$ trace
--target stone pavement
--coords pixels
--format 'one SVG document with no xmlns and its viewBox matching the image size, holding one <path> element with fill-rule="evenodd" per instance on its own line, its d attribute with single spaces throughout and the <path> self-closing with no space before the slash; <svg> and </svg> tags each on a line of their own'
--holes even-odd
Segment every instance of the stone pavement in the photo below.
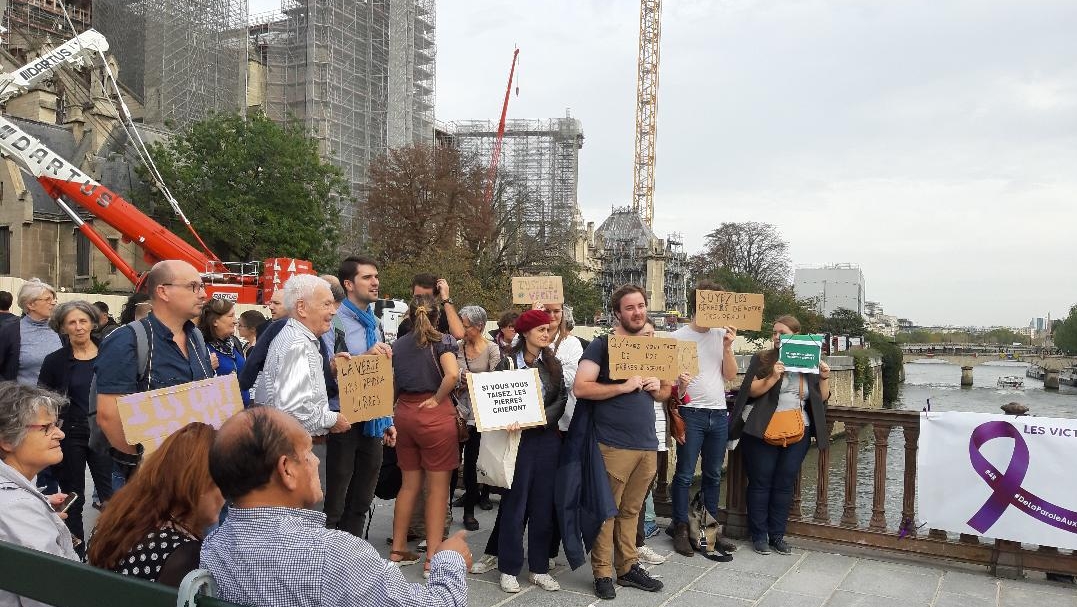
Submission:
<svg viewBox="0 0 1077 607">
<path fill-rule="evenodd" d="M 648 546 L 671 557 L 665 564 L 649 567 L 651 573 L 663 581 L 666 587 L 657 594 L 619 586 L 617 599 L 608 602 L 597 599 L 592 592 L 592 577 L 588 564 L 575 571 L 570 571 L 562 554 L 557 560 L 558 565 L 552 574 L 563 586 L 559 592 L 547 592 L 528 583 L 526 571 L 519 576 L 522 591 L 516 595 L 503 592 L 498 585 L 499 573 L 495 570 L 482 575 L 469 575 L 469 607 L 527 606 L 532 607 L 600 607 L 604 605 L 702 607 L 780 606 L 785 607 L 1077 607 L 1077 587 L 1043 581 L 1043 577 L 1019 581 L 995 579 L 980 569 L 935 562 L 929 563 L 889 560 L 882 554 L 869 558 L 834 554 L 816 545 L 816 550 L 795 548 L 791 556 L 756 554 L 743 543 L 730 563 L 714 563 L 699 555 L 687 558 L 672 552 L 672 539 L 663 533 L 648 540 Z M 369 540 L 386 557 L 389 552 L 385 540 L 391 533 L 392 503 L 378 500 Z M 496 514 L 496 495 L 494 512 L 476 511 L 481 530 L 469 534 L 468 541 L 477 559 L 482 553 Z M 421 564 L 402 568 L 409 580 L 422 581 Z M 454 508 L 453 533 L 461 528 L 462 509 Z M 791 538 L 790 544 L 798 546 L 797 538 Z"/>
</svg>

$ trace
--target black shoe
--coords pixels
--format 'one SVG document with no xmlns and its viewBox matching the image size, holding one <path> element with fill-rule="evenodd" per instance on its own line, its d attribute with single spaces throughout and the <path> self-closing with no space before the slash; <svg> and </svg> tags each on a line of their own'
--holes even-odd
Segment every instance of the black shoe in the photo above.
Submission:
<svg viewBox="0 0 1077 607">
<path fill-rule="evenodd" d="M 490 496 L 482 496 L 479 500 L 477 504 L 479 508 L 485 511 L 493 510 L 493 504 L 489 497 Z"/>
<path fill-rule="evenodd" d="M 770 555 L 772 552 L 767 542 L 763 540 L 753 540 L 753 548 L 756 553 L 763 555 Z"/>
<path fill-rule="evenodd" d="M 463 524 L 466 530 L 471 531 L 477 531 L 479 528 L 479 523 L 474 516 L 465 515 L 463 519 Z"/>
<path fill-rule="evenodd" d="M 689 537 L 689 529 L 687 523 L 679 522 L 674 525 L 673 539 L 673 546 L 675 551 L 680 554 L 687 557 L 694 557 L 695 551 Z"/>
<path fill-rule="evenodd" d="M 783 555 L 791 555 L 791 548 L 784 540 L 784 538 L 778 538 L 773 540 L 768 543 L 774 550 L 776 552 Z"/>
<path fill-rule="evenodd" d="M 604 600 L 612 600 L 616 598 L 616 591 L 613 583 L 613 579 L 608 577 L 594 579 L 594 592 L 597 597 Z"/>
<path fill-rule="evenodd" d="M 651 592 L 657 592 L 663 589 L 663 582 L 650 576 L 649 573 L 636 563 L 628 572 L 617 578 L 617 585 L 632 587 Z"/>
</svg>

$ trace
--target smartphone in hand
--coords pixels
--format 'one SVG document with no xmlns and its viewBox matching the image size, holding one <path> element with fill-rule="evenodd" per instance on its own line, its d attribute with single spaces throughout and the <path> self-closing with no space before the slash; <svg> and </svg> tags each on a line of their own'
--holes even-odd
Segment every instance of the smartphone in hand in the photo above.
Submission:
<svg viewBox="0 0 1077 607">
<path fill-rule="evenodd" d="M 58 513 L 66 513 L 74 503 L 79 497 L 77 493 L 73 492 L 67 494 L 67 496 L 59 506 Z"/>
</svg>

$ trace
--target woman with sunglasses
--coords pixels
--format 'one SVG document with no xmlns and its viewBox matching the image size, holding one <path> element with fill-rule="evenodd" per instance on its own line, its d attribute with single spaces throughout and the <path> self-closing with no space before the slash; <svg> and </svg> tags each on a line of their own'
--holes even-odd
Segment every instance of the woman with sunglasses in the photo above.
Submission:
<svg viewBox="0 0 1077 607">
<path fill-rule="evenodd" d="M 72 560 L 80 559 L 73 547 L 71 534 L 62 519 L 65 515 L 60 513 L 66 495 L 59 493 L 47 496 L 37 490 L 36 477 L 40 472 L 62 460 L 61 442 L 64 437 L 57 414 L 66 403 L 63 397 L 38 388 L 7 381 L 0 383 L 0 513 L 0 540 Z M 0 605 L 41 605 L 27 599 L 20 599 L 11 593 L 0 590 Z"/>
</svg>

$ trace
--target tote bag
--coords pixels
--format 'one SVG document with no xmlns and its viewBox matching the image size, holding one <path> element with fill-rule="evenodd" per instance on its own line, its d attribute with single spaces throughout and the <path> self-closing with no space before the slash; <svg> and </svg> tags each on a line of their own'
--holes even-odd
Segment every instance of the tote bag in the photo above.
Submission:
<svg viewBox="0 0 1077 607">
<path fill-rule="evenodd" d="M 511 488 L 521 436 L 521 432 L 510 432 L 506 430 L 493 430 L 482 433 L 477 464 L 477 479 L 479 483 L 509 489 Z"/>
</svg>

